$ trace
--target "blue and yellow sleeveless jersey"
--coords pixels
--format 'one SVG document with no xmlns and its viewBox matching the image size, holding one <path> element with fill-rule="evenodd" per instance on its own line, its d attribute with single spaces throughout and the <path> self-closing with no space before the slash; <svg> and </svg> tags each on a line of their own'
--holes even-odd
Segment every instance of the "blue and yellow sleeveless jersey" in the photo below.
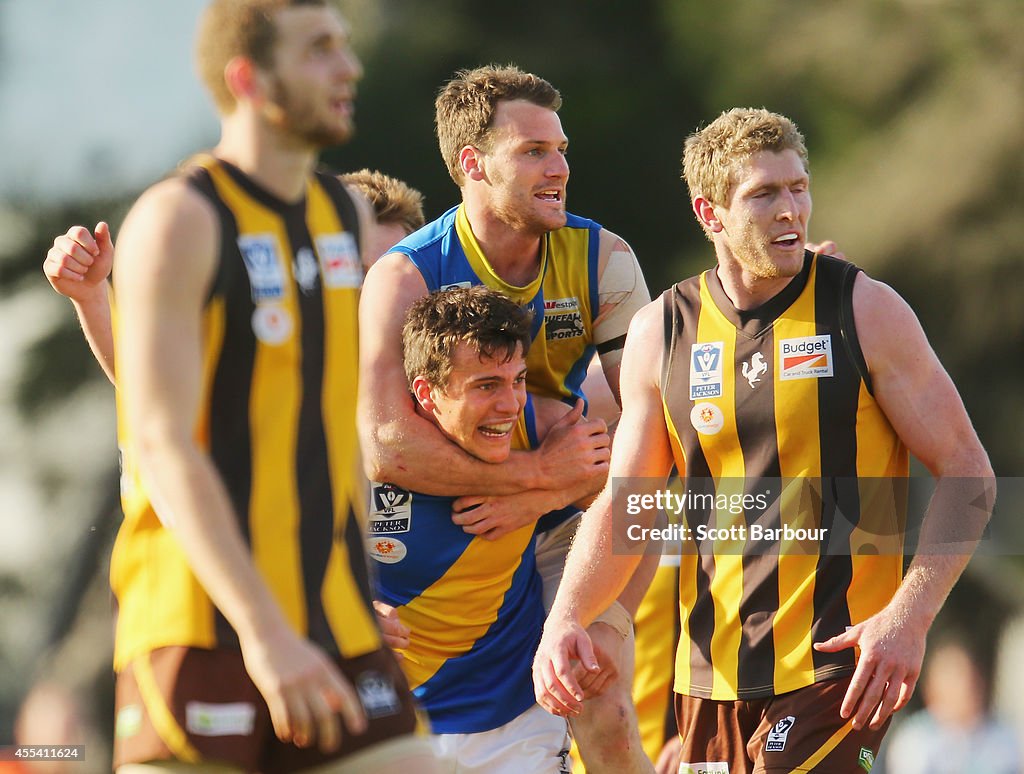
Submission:
<svg viewBox="0 0 1024 774">
<path fill-rule="evenodd" d="M 581 385 L 595 351 L 593 323 L 599 312 L 598 289 L 598 260 L 601 226 L 596 222 L 569 214 L 565 226 L 549 233 L 543 238 L 540 270 L 535 280 L 523 287 L 508 284 L 496 273 L 479 247 L 462 205 L 451 209 L 436 220 L 410 235 L 392 250 L 408 256 L 423 276 L 429 292 L 452 286 L 485 285 L 532 309 L 534 316 L 534 340 L 527 358 L 527 386 L 532 394 L 571 402 L 583 395 Z"/>
<path fill-rule="evenodd" d="M 541 589 L 533 548 L 534 526 L 528 525 L 494 542 L 473 536 L 451 521 L 452 499 L 411 492 L 389 484 L 373 483 L 367 549 L 376 566 L 376 598 L 396 607 L 401 621 L 411 630 L 409 647 L 403 651 L 402 666 L 417 699 L 427 713 L 434 733 L 474 733 L 494 729 L 514 719 L 534 704 L 531 665 L 544 622 Z M 514 431 L 513 448 L 528 449 L 535 437 L 522 414 Z M 532 415 L 531 404 L 523 414 Z"/>
</svg>

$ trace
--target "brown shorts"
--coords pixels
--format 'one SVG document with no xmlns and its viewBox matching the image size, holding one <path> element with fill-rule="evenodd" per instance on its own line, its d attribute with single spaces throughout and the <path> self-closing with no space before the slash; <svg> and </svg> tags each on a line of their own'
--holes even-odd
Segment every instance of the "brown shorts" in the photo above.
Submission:
<svg viewBox="0 0 1024 774">
<path fill-rule="evenodd" d="M 878 730 L 854 730 L 850 721 L 840 718 L 840 708 L 852 675 L 819 683 L 783 695 L 750 701 L 718 701 L 675 695 L 678 729 L 682 741 L 681 774 L 690 771 L 705 774 L 761 774 L 765 772 L 816 772 L 820 774 L 862 774 L 870 770 L 890 721 Z"/>
<path fill-rule="evenodd" d="M 276 739 L 267 706 L 245 670 L 240 651 L 227 649 L 213 650 L 166 646 L 139 657 L 117 676 L 114 769 L 123 764 L 170 760 L 219 763 L 239 767 L 246 771 L 285 772 L 299 771 L 349 756 L 380 742 L 415 732 L 417 724 L 415 708 L 405 678 L 391 651 L 385 648 L 353 659 L 336 658 L 339 668 L 359 693 L 368 721 L 368 730 L 357 736 L 343 732 L 342 748 L 329 755 L 322 754 L 316 747 L 302 748 Z"/>
</svg>

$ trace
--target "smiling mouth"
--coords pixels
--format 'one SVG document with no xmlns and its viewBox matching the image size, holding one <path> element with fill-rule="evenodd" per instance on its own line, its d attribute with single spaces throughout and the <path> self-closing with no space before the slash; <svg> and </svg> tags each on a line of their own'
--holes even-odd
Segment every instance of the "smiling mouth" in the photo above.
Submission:
<svg viewBox="0 0 1024 774">
<path fill-rule="evenodd" d="M 508 436 L 515 424 L 515 420 L 513 419 L 506 422 L 493 423 L 488 425 L 482 425 L 477 428 L 483 435 L 489 438 L 499 439 Z"/>
<path fill-rule="evenodd" d="M 535 197 L 543 201 L 550 202 L 562 202 L 562 195 L 561 191 L 553 189 L 549 189 L 536 193 Z"/>
<path fill-rule="evenodd" d="M 789 232 L 781 235 L 772 241 L 771 243 L 785 247 L 791 247 L 797 245 L 800 236 L 794 232 Z"/>
</svg>

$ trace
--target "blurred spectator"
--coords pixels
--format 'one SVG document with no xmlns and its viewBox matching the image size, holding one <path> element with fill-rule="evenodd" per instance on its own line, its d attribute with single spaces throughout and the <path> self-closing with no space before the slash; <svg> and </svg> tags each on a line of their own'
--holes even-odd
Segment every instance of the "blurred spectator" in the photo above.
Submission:
<svg viewBox="0 0 1024 774">
<path fill-rule="evenodd" d="M 925 708 L 912 715 L 893 731 L 885 758 L 885 771 L 891 774 L 968 774 L 975 772 L 990 774 L 1021 774 L 1024 768 L 1020 745 L 1012 729 L 995 718 L 990 712 L 988 684 L 976 660 L 963 644 L 953 641 L 940 645 L 926 661 L 922 681 L 922 696 Z"/>
<path fill-rule="evenodd" d="M 79 701 L 69 690 L 55 683 L 41 682 L 36 684 L 28 694 L 22 704 L 15 722 L 14 737 L 16 745 L 40 745 L 58 747 L 87 744 L 87 723 Z M 31 762 L 18 762 L 8 771 L 29 774 L 80 774 L 84 771 L 82 759 L 39 759 Z"/>
</svg>

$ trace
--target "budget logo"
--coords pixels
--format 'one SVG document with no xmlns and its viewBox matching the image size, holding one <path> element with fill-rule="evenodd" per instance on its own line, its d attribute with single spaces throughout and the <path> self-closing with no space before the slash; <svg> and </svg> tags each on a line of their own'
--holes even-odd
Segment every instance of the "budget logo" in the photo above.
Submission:
<svg viewBox="0 0 1024 774">
<path fill-rule="evenodd" d="M 358 246 L 352 234 L 347 232 L 338 232 L 318 236 L 316 240 L 316 250 L 319 256 L 320 268 L 323 278 L 323 283 L 326 288 L 357 288 L 361 286 L 363 271 Z"/>
<path fill-rule="evenodd" d="M 831 377 L 834 375 L 832 353 L 831 334 L 779 340 L 778 346 L 779 380 Z"/>
<path fill-rule="evenodd" d="M 724 347 L 724 342 L 702 342 L 694 343 L 691 348 L 690 381 L 690 400 L 697 400 L 722 396 L 722 355 Z"/>
</svg>

